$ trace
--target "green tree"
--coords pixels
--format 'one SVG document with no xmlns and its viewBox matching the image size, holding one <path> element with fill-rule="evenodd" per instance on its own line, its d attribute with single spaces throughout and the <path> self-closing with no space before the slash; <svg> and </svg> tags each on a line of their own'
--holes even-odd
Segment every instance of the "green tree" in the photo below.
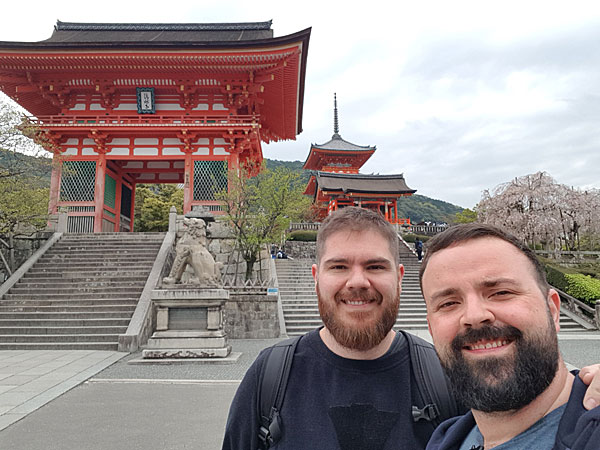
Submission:
<svg viewBox="0 0 600 450">
<path fill-rule="evenodd" d="M 217 197 L 221 202 L 233 229 L 237 246 L 246 264 L 245 280 L 251 279 L 254 265 L 259 259 L 261 248 L 267 243 L 280 241 L 283 232 L 288 228 L 290 221 L 298 220 L 307 214 L 310 209 L 310 199 L 303 195 L 304 187 L 300 175 L 280 166 L 271 171 L 263 167 L 260 173 L 255 177 L 249 178 L 246 171 L 242 170 L 239 174 L 230 170 L 229 181 L 229 190 L 218 193 Z"/>
<path fill-rule="evenodd" d="M 2 261 L 12 272 L 15 268 L 14 247 L 14 239 L 21 235 L 30 235 L 45 227 L 47 222 L 48 195 L 47 178 L 51 170 L 51 159 L 39 156 L 44 152 L 33 140 L 28 137 L 36 134 L 36 130 L 28 124 L 23 115 L 9 104 L 0 102 L 0 246 L 8 251 L 8 262 L 2 254 Z"/>
<path fill-rule="evenodd" d="M 175 206 L 179 214 L 182 214 L 183 204 L 183 190 L 172 184 L 141 184 L 136 187 L 136 202 L 134 216 L 134 227 L 136 231 L 147 232 L 166 231 L 168 228 L 168 219 L 171 206 Z"/>
<path fill-rule="evenodd" d="M 477 222 L 477 212 L 467 208 L 457 213 L 456 213 L 454 218 L 454 222 L 458 224 Z"/>
</svg>

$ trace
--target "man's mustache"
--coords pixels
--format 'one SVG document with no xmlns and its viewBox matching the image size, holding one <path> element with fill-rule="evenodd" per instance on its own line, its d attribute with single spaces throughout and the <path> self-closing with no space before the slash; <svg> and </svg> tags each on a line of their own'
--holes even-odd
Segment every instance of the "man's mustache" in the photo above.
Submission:
<svg viewBox="0 0 600 450">
<path fill-rule="evenodd" d="M 470 328 L 455 337 L 452 342 L 452 348 L 455 352 L 460 351 L 466 346 L 476 343 L 483 340 L 495 340 L 504 339 L 512 341 L 518 340 L 522 338 L 522 332 L 518 329 L 512 326 L 505 326 L 501 327 L 491 325 L 477 328 Z"/>
</svg>

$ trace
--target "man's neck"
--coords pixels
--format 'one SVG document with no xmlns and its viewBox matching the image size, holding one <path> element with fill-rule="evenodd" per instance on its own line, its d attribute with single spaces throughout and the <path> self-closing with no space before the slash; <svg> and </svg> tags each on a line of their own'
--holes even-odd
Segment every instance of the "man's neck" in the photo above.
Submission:
<svg viewBox="0 0 600 450">
<path fill-rule="evenodd" d="M 484 448 L 488 450 L 508 441 L 529 428 L 544 416 L 568 401 L 570 394 L 574 377 L 568 371 L 561 360 L 558 371 L 554 379 L 548 388 L 528 405 L 518 410 L 514 411 L 486 413 L 481 411 L 472 410 L 475 420 L 484 439 Z"/>
<path fill-rule="evenodd" d="M 379 344 L 368 350 L 357 350 L 345 347 L 338 343 L 326 327 L 323 327 L 320 331 L 320 336 L 325 345 L 334 353 L 340 356 L 348 359 L 363 360 L 374 360 L 384 355 L 390 349 L 395 337 L 395 333 L 392 329 Z"/>
</svg>

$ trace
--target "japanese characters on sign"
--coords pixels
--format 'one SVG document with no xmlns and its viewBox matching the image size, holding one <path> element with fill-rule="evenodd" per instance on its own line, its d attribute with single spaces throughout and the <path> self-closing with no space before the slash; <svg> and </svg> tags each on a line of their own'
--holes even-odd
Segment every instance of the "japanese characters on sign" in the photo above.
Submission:
<svg viewBox="0 0 600 450">
<path fill-rule="evenodd" d="M 138 114 L 155 114 L 155 99 L 154 88 L 148 87 L 136 87 L 137 95 L 137 106 Z"/>
</svg>

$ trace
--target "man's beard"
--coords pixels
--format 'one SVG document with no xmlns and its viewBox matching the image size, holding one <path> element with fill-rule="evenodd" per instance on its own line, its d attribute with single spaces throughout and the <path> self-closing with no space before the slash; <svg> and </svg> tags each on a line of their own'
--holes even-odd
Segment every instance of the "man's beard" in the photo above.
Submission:
<svg viewBox="0 0 600 450">
<path fill-rule="evenodd" d="M 545 332 L 533 334 L 524 337 L 521 331 L 512 326 L 500 327 L 491 326 L 475 329 L 469 329 L 464 333 L 455 337 L 446 353 L 439 353 L 440 360 L 450 380 L 453 393 L 456 399 L 466 407 L 485 412 L 500 412 L 520 409 L 529 404 L 549 386 L 555 377 L 559 360 L 559 353 L 557 339 L 552 319 L 549 314 L 549 327 Z M 466 359 L 461 350 L 467 344 L 473 344 L 481 340 L 503 340 L 514 341 L 515 351 L 514 356 L 496 357 L 483 357 L 475 359 Z"/>
<path fill-rule="evenodd" d="M 364 351 L 372 349 L 383 341 L 395 324 L 398 312 L 400 299 L 399 288 L 394 297 L 385 300 L 379 292 L 359 292 L 344 294 L 339 292 L 330 300 L 324 300 L 317 283 L 317 293 L 320 315 L 325 326 L 337 342 L 342 346 L 352 350 Z M 364 312 L 358 311 L 349 313 L 353 319 L 351 324 L 340 317 L 337 308 L 342 299 L 347 300 L 363 300 L 367 301 L 375 298 L 376 303 L 383 305 L 379 317 L 374 317 L 374 311 Z"/>
</svg>

